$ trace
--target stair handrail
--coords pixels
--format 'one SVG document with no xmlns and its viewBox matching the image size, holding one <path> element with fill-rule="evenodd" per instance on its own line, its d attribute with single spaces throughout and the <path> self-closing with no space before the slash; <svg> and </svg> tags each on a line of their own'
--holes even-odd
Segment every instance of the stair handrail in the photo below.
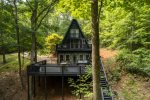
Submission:
<svg viewBox="0 0 150 100">
<path fill-rule="evenodd" d="M 103 73 L 104 71 L 104 76 L 105 76 L 107 83 L 108 81 L 107 76 L 105 72 L 105 69 L 103 63 L 101 59 L 101 56 L 100 59 L 100 68 L 101 66 Z"/>
<path fill-rule="evenodd" d="M 103 63 L 101 59 L 101 56 L 100 59 L 100 65 L 101 63 L 100 68 L 101 66 L 103 73 L 104 71 L 104 75 L 106 79 L 109 91 L 113 92 L 112 91 L 112 90 L 109 84 L 108 83 L 107 74 L 106 76 L 105 69 Z M 104 100 L 103 93 L 103 89 L 101 87 L 101 92 L 102 100 Z M 113 96 L 111 95 L 112 100 L 113 100 Z"/>
</svg>

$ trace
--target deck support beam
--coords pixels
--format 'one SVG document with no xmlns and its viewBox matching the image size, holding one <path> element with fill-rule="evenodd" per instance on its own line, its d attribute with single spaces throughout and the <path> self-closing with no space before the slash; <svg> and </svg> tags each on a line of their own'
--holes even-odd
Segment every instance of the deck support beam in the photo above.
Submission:
<svg viewBox="0 0 150 100">
<path fill-rule="evenodd" d="M 38 85 L 40 88 L 40 76 L 38 76 Z"/>
<path fill-rule="evenodd" d="M 63 70 L 65 66 L 62 66 L 62 100 L 64 100 L 64 74 Z"/>
<path fill-rule="evenodd" d="M 47 84 L 46 71 L 46 64 L 45 67 L 45 73 L 44 77 L 45 85 L 45 100 L 47 100 Z"/>
<path fill-rule="evenodd" d="M 36 79 L 35 81 L 36 77 L 34 75 L 33 77 L 33 95 L 35 98 L 36 94 L 36 81 L 35 83 Z"/>
<path fill-rule="evenodd" d="M 31 95 L 32 97 L 31 90 L 31 84 L 30 86 L 31 82 L 30 81 L 32 76 L 30 76 L 29 71 L 29 67 L 31 66 L 27 66 L 27 82 L 28 94 L 27 93 L 28 97 L 28 100 L 31 100 Z"/>
<path fill-rule="evenodd" d="M 79 99 L 82 99 L 82 95 L 80 91 L 79 95 Z M 81 65 L 80 68 L 79 66 L 80 70 L 79 73 L 80 71 L 80 76 L 81 76 Z M 80 83 L 81 85 L 81 81 L 80 79 Z M 79 78 L 80 78 L 80 77 L 79 77 Z"/>
<path fill-rule="evenodd" d="M 29 75 L 27 73 L 27 81 L 28 87 L 27 85 L 28 89 L 28 100 L 30 100 L 30 85 L 29 80 L 30 82 L 29 77 Z"/>
</svg>

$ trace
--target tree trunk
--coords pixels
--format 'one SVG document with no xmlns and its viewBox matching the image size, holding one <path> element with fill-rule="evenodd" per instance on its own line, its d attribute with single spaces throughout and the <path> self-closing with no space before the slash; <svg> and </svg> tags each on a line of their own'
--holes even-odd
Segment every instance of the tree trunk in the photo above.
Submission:
<svg viewBox="0 0 150 100">
<path fill-rule="evenodd" d="M 1 38 L 2 48 L 1 46 L 2 50 L 3 60 L 3 64 L 7 63 L 6 62 L 5 51 L 5 49 L 3 37 L 3 33 L 1 33 Z"/>
<path fill-rule="evenodd" d="M 37 62 L 37 54 L 36 41 L 36 30 L 37 22 L 36 18 L 37 16 L 38 2 L 37 0 L 34 0 L 34 8 L 32 12 L 31 20 L 31 24 L 32 36 L 32 43 L 31 56 L 31 63 L 33 63 Z"/>
<path fill-rule="evenodd" d="M 5 49 L 4 44 L 2 44 L 2 48 L 3 56 L 3 64 L 7 63 L 6 62 L 5 51 Z"/>
<path fill-rule="evenodd" d="M 101 100 L 101 96 L 100 81 L 100 64 L 99 60 L 100 62 L 99 57 L 99 23 L 98 8 L 98 0 L 92 0 L 91 6 L 91 10 L 92 24 L 92 70 L 93 86 L 93 100 Z"/>
<path fill-rule="evenodd" d="M 36 42 L 36 32 L 34 30 L 32 33 L 32 43 L 31 56 L 31 63 L 33 63 L 37 62 L 37 55 Z"/>
<path fill-rule="evenodd" d="M 38 5 L 40 0 L 34 0 L 34 5 L 32 6 L 28 0 L 26 0 L 27 3 L 30 8 L 31 12 L 32 10 L 31 20 L 30 18 L 31 23 L 32 37 L 32 41 L 31 56 L 31 63 L 33 63 L 37 62 L 37 47 L 36 43 L 37 43 L 36 33 L 38 29 L 41 25 L 43 20 L 53 8 L 57 1 L 60 1 L 58 0 L 49 0 L 51 1 L 45 8 L 41 10 L 41 12 L 38 11 Z"/>
<path fill-rule="evenodd" d="M 15 26 L 17 38 L 17 42 L 18 54 L 18 59 L 19 69 L 19 73 L 22 89 L 24 87 L 23 82 L 22 74 L 21 70 L 22 72 L 21 61 L 21 57 L 20 52 L 21 54 L 20 43 L 20 38 L 19 31 L 18 18 L 18 9 L 16 4 L 16 0 L 14 0 L 14 7 L 15 7 L 14 11 L 15 15 L 14 16 L 15 22 Z"/>
<path fill-rule="evenodd" d="M 6 62 L 5 51 L 5 47 L 3 34 L 4 33 L 2 29 L 1 30 L 1 41 L 2 45 L 1 49 L 2 49 L 3 60 L 3 64 L 7 63 Z M 5 1 L 1 0 L 1 4 L 2 16 L 3 18 L 3 8 L 4 2 Z"/>
<path fill-rule="evenodd" d="M 1 34 L 1 38 L 2 46 L 2 50 L 3 60 L 3 64 L 7 63 L 6 62 L 5 49 L 3 37 L 2 32 Z"/>
</svg>

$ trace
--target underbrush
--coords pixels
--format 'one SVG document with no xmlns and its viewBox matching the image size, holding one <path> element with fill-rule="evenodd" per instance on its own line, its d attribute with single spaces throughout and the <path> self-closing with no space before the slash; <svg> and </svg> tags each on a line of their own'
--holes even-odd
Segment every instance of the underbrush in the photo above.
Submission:
<svg viewBox="0 0 150 100">
<path fill-rule="evenodd" d="M 76 80 L 72 79 L 74 78 L 69 78 L 68 81 L 70 87 L 73 88 L 72 94 L 73 94 L 79 97 L 79 96 L 83 95 L 82 96 L 81 98 L 85 98 L 87 100 L 91 100 L 92 98 L 92 93 L 93 95 L 92 90 L 92 81 L 91 77 L 92 75 L 92 71 L 91 66 L 88 66 L 87 70 L 87 74 L 79 76 L 80 77 Z"/>
<path fill-rule="evenodd" d="M 12 53 L 14 54 L 7 54 L 6 57 L 6 62 L 4 65 L 2 62 L 2 57 L 0 54 L 0 73 L 3 72 L 17 71 L 18 71 L 19 68 L 18 63 L 17 53 Z M 25 58 L 24 57 L 24 62 L 22 58 L 22 69 L 25 69 L 27 65 L 28 63 L 29 65 L 29 60 Z"/>
<path fill-rule="evenodd" d="M 42 49 L 38 50 L 38 55 L 47 55 L 51 52 L 47 49 Z"/>
<path fill-rule="evenodd" d="M 128 63 L 123 63 L 122 60 L 118 60 L 118 58 L 110 58 L 104 61 L 105 69 L 106 70 L 109 82 L 113 90 L 115 100 L 150 100 L 150 94 L 149 96 L 150 88 L 150 81 L 149 77 L 144 76 L 145 74 L 145 72 L 141 71 L 143 72 L 142 76 L 141 73 L 139 72 L 137 73 L 140 73 L 139 75 L 136 73 L 131 72 L 127 71 L 125 64 L 127 64 Z"/>
<path fill-rule="evenodd" d="M 108 75 L 108 79 L 111 83 L 112 84 L 117 82 L 121 79 L 122 69 L 120 66 L 120 63 L 118 62 L 116 62 L 116 58 L 110 58 L 105 61 L 104 62 L 106 73 Z"/>
<path fill-rule="evenodd" d="M 150 76 L 150 50 L 149 50 L 142 48 L 140 49 L 138 49 L 132 52 L 131 52 L 128 50 L 122 50 L 118 56 L 117 58 L 117 62 L 121 62 L 120 65 L 123 69 L 131 73 L 140 75 L 145 76 Z"/>
</svg>

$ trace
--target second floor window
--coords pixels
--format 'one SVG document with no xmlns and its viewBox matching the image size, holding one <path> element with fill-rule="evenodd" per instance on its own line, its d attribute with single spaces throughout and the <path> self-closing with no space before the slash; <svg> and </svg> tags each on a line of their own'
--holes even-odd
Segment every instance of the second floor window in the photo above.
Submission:
<svg viewBox="0 0 150 100">
<path fill-rule="evenodd" d="M 71 37 L 75 37 L 78 38 L 79 36 L 79 29 L 71 29 L 70 31 Z"/>
<path fill-rule="evenodd" d="M 90 57 L 87 53 L 86 58 L 87 61 L 88 59 L 89 61 Z"/>
<path fill-rule="evenodd" d="M 83 55 L 80 55 L 80 61 L 83 61 Z"/>
<path fill-rule="evenodd" d="M 66 55 L 66 61 L 69 61 L 70 59 L 69 55 Z"/>
<path fill-rule="evenodd" d="M 64 61 L 64 56 L 62 55 L 60 55 L 60 63 Z"/>
<path fill-rule="evenodd" d="M 80 46 L 80 44 L 78 40 L 71 40 L 71 48 L 79 48 Z"/>
</svg>

